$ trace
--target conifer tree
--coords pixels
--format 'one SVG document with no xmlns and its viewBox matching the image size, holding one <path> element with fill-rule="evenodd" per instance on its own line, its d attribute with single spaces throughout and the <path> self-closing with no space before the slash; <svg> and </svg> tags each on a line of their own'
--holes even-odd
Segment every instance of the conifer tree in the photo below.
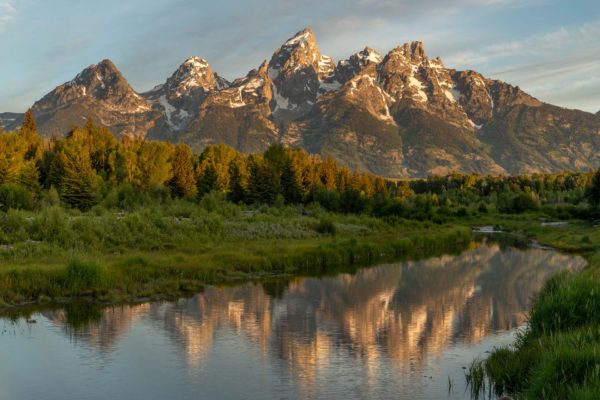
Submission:
<svg viewBox="0 0 600 400">
<path fill-rule="evenodd" d="M 600 203 L 600 168 L 593 174 L 591 183 L 586 192 L 586 196 L 589 202 L 592 206 L 597 207 Z"/>
<path fill-rule="evenodd" d="M 26 188 L 32 193 L 37 193 L 41 189 L 40 182 L 40 175 L 39 170 L 34 160 L 29 160 L 24 162 L 20 170 L 18 181 L 22 186 Z"/>
<path fill-rule="evenodd" d="M 215 167 L 211 164 L 212 165 L 208 165 L 198 178 L 197 187 L 198 195 L 202 196 L 213 191 L 219 190 L 218 177 Z"/>
<path fill-rule="evenodd" d="M 286 202 L 289 203 L 297 203 L 301 201 L 302 197 L 301 191 L 301 187 L 298 181 L 296 171 L 293 164 L 291 159 L 288 158 L 284 166 L 282 174 L 280 180 L 282 192 Z"/>
<path fill-rule="evenodd" d="M 7 183 L 13 183 L 17 181 L 22 163 L 22 148 L 20 148 L 20 142 L 18 137 L 12 133 L 7 133 L 0 136 L 0 184 Z"/>
<path fill-rule="evenodd" d="M 249 169 L 248 196 L 249 200 L 255 203 L 260 203 L 273 204 L 277 196 L 280 192 L 279 179 L 269 164 L 262 157 L 250 156 L 249 161 Z"/>
<path fill-rule="evenodd" d="M 280 176 L 283 170 L 288 159 L 288 155 L 284 146 L 278 143 L 273 143 L 265 152 L 263 158 L 269 165 L 275 175 Z"/>
<path fill-rule="evenodd" d="M 171 189 L 173 194 L 178 197 L 194 197 L 197 191 L 192 158 L 192 152 L 188 145 L 183 144 L 179 144 L 175 146 L 172 162 L 172 177 L 169 182 L 169 186 Z"/>
<path fill-rule="evenodd" d="M 99 179 L 92 166 L 89 152 L 85 150 L 81 143 L 66 140 L 62 145 L 58 155 L 53 161 L 51 173 L 54 179 L 58 181 L 60 195 L 63 202 L 68 205 L 83 210 L 87 210 L 96 203 L 98 194 L 98 187 Z"/>
<path fill-rule="evenodd" d="M 25 113 L 24 118 L 19 131 L 22 137 L 28 138 L 37 135 L 37 124 L 34 117 L 31 108 Z"/>
<path fill-rule="evenodd" d="M 37 124 L 34 117 L 31 108 L 25 114 L 24 119 L 19 130 L 19 135 L 24 142 L 26 148 L 25 153 L 25 159 L 27 160 L 36 159 L 41 157 L 41 145 L 42 143 L 37 133 Z"/>
<path fill-rule="evenodd" d="M 234 159 L 229 165 L 229 175 L 228 198 L 230 202 L 237 203 L 241 203 L 246 202 L 247 197 L 246 190 L 243 183 L 243 179 L 240 167 Z"/>
</svg>

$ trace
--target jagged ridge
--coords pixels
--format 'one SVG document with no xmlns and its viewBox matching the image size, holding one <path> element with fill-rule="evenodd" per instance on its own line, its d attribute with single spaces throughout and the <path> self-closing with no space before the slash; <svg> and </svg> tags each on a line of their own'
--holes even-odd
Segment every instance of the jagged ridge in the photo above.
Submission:
<svg viewBox="0 0 600 400">
<path fill-rule="evenodd" d="M 306 28 L 290 38 L 263 65 L 230 83 L 214 72 L 207 61 L 199 57 L 190 57 L 162 84 L 141 95 L 133 90 L 111 61 L 106 60 L 87 68 L 74 79 L 57 88 L 32 106 L 41 130 L 46 135 L 62 135 L 89 115 L 117 133 L 186 142 L 198 151 L 213 143 L 225 143 L 245 152 L 262 150 L 275 140 L 293 146 L 301 146 L 315 153 L 334 155 L 342 164 L 391 177 L 443 174 L 453 171 L 490 173 L 539 172 L 596 167 L 600 164 L 600 118 L 594 114 L 560 108 L 543 103 L 519 89 L 504 82 L 488 79 L 474 71 L 457 71 L 446 67 L 440 58 L 429 59 L 421 42 L 407 43 L 382 55 L 368 47 L 337 63 L 320 52 L 313 32 Z M 8 127 L 14 127 L 19 123 L 16 118 Z"/>
</svg>

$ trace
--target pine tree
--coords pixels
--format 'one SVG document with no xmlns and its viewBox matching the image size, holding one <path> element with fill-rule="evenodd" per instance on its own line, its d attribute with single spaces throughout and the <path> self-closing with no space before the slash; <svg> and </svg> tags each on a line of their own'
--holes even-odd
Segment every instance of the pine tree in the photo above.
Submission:
<svg viewBox="0 0 600 400">
<path fill-rule="evenodd" d="M 24 119 L 22 123 L 19 131 L 22 137 L 29 137 L 37 135 L 37 124 L 34 117 L 31 108 L 24 114 Z"/>
<path fill-rule="evenodd" d="M 244 186 L 241 171 L 239 166 L 234 159 L 229 165 L 229 177 L 228 198 L 230 202 L 237 203 L 242 203 L 246 202 L 247 197 L 246 190 Z"/>
<path fill-rule="evenodd" d="M 8 133 L 0 135 L 0 184 L 7 183 L 13 183 L 17 181 L 23 161 L 22 156 L 22 149 L 20 145 L 21 144 L 19 139 L 14 133 Z"/>
<path fill-rule="evenodd" d="M 269 165 L 274 173 L 279 177 L 282 173 L 288 158 L 285 147 L 278 143 L 273 143 L 265 152 L 263 158 Z"/>
<path fill-rule="evenodd" d="M 25 154 L 25 159 L 28 160 L 39 158 L 41 157 L 40 151 L 41 149 L 41 141 L 37 133 L 37 124 L 34 117 L 31 108 L 25 114 L 24 119 L 19 131 L 19 135 L 24 142 L 26 147 Z"/>
<path fill-rule="evenodd" d="M 178 197 L 194 197 L 197 191 L 192 158 L 192 152 L 188 145 L 183 144 L 179 144 L 175 146 L 172 162 L 172 174 L 173 176 L 168 183 L 174 195 Z"/>
<path fill-rule="evenodd" d="M 218 177 L 216 169 L 213 165 L 208 165 L 204 171 L 199 175 L 197 183 L 197 190 L 200 197 L 204 195 L 213 191 L 219 190 Z"/>
<path fill-rule="evenodd" d="M 591 184 L 585 193 L 589 203 L 596 208 L 600 203 L 600 168 L 594 174 L 591 181 Z"/>
<path fill-rule="evenodd" d="M 264 203 L 272 205 L 280 192 L 279 179 L 269 164 L 262 158 L 254 156 L 250 156 L 249 163 L 249 169 L 248 196 L 249 200 L 255 203 Z"/>
<path fill-rule="evenodd" d="M 298 203 L 302 200 L 301 187 L 297 178 L 296 171 L 293 165 L 292 160 L 288 158 L 284 166 L 282 174 L 280 180 L 282 193 L 287 203 Z"/>
<path fill-rule="evenodd" d="M 89 152 L 85 150 L 81 144 L 67 139 L 61 147 L 59 154 L 53 162 L 53 174 L 59 182 L 59 189 L 61 198 L 64 203 L 72 207 L 78 208 L 82 210 L 87 210 L 97 202 L 99 178 L 92 167 Z"/>
<path fill-rule="evenodd" d="M 23 187 L 27 188 L 30 192 L 35 193 L 39 192 L 41 188 L 40 183 L 40 175 L 39 170 L 34 160 L 25 161 L 20 171 L 18 181 Z"/>
</svg>

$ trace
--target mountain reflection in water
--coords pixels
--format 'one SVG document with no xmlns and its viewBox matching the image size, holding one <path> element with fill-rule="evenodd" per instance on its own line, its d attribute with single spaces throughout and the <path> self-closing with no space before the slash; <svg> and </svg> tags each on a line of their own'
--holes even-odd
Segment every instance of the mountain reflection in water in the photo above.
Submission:
<svg viewBox="0 0 600 400">
<path fill-rule="evenodd" d="M 458 256 L 444 256 L 427 260 L 385 265 L 362 269 L 355 273 L 322 278 L 301 278 L 263 283 L 250 283 L 232 287 L 211 287 L 191 298 L 169 303 L 155 303 L 99 309 L 88 306 L 71 306 L 65 310 L 42 312 L 43 316 L 68 337 L 71 343 L 109 359 L 119 358 L 121 340 L 128 336 L 137 324 L 168 338 L 189 374 L 203 374 L 210 368 L 220 338 L 231 337 L 258 352 L 261 363 L 270 365 L 281 375 L 286 375 L 298 394 L 282 394 L 283 398 L 339 397 L 346 398 L 384 397 L 384 391 L 368 389 L 390 381 L 402 388 L 405 382 L 410 388 L 420 387 L 427 398 L 423 375 L 436 375 L 447 383 L 449 372 L 443 370 L 445 350 L 458 346 L 472 347 L 491 336 L 524 325 L 531 298 L 549 277 L 561 270 L 582 268 L 584 259 L 536 249 L 502 249 L 496 244 L 483 244 Z M 333 393 L 329 384 L 340 386 Z"/>
</svg>

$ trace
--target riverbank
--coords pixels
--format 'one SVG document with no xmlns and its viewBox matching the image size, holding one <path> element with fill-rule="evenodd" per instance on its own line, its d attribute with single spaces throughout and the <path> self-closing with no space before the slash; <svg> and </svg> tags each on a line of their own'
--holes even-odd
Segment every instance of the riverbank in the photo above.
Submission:
<svg viewBox="0 0 600 400">
<path fill-rule="evenodd" d="M 573 274 L 563 273 L 550 279 L 536 298 L 530 312 L 528 327 L 520 333 L 511 347 L 495 349 L 486 360 L 475 361 L 467 375 L 475 398 L 487 389 L 499 395 L 509 395 L 519 399 L 597 399 L 600 392 L 600 296 L 600 229 L 584 221 L 570 221 L 566 224 L 543 224 L 532 225 L 516 222 L 511 230 L 534 240 L 543 245 L 574 253 L 582 254 L 588 261 L 588 266 L 580 272 Z"/>
<path fill-rule="evenodd" d="M 378 262 L 459 252 L 468 247 L 471 241 L 470 228 L 453 224 L 438 225 L 427 222 L 407 221 L 397 224 L 365 216 L 309 213 L 292 208 L 258 210 L 254 212 L 242 212 L 236 208 L 222 208 L 211 211 L 179 205 L 184 208 L 149 210 L 120 214 L 105 213 L 101 215 L 72 213 L 57 208 L 38 213 L 9 212 L 0 223 L 6 244 L 0 252 L 0 305 L 4 308 L 34 303 L 64 303 L 75 299 L 103 303 L 118 303 L 176 297 L 186 293 L 200 291 L 205 284 L 215 284 L 280 275 L 325 274 Z"/>
<path fill-rule="evenodd" d="M 495 350 L 486 361 L 475 363 L 472 370 L 497 392 L 525 398 L 583 398 L 600 390 L 597 365 L 600 361 L 600 230 L 584 221 L 551 221 L 541 213 L 506 214 L 478 213 L 454 217 L 443 223 L 402 219 L 387 219 L 361 215 L 328 213 L 318 208 L 279 207 L 244 208 L 225 203 L 200 206 L 177 201 L 167 206 L 116 213 L 103 210 L 84 213 L 52 206 L 36 213 L 12 210 L 0 216 L 0 312 L 8 314 L 18 313 L 32 305 L 48 306 L 82 302 L 102 304 L 113 304 L 174 298 L 201 291 L 205 285 L 217 285 L 248 280 L 297 275 L 324 275 L 353 270 L 379 262 L 421 258 L 463 251 L 471 245 L 473 228 L 485 226 L 507 233 L 509 246 L 531 243 L 584 255 L 590 264 L 581 274 L 560 274 L 547 284 L 533 306 L 530 328 L 519 337 L 513 347 Z"/>
</svg>

